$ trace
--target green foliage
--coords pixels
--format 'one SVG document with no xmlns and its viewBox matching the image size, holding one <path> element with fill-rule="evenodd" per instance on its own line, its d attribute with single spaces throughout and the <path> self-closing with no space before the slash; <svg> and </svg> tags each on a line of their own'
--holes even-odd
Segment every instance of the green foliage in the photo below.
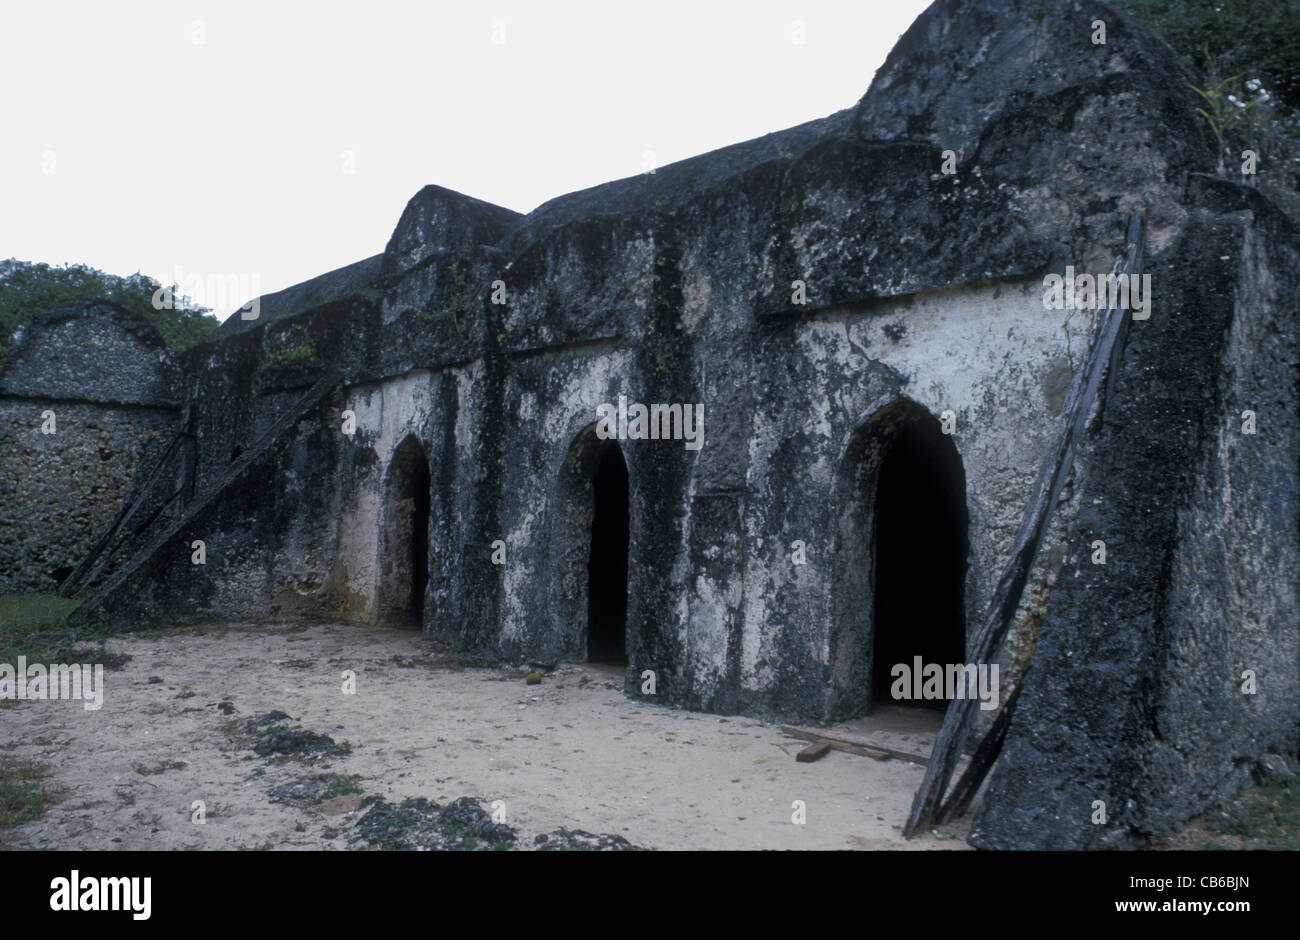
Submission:
<svg viewBox="0 0 1300 940">
<path fill-rule="evenodd" d="M 445 319 L 450 318 L 457 337 L 463 337 L 462 322 L 472 316 L 473 310 L 465 301 L 467 290 L 467 276 L 457 261 L 452 261 L 447 267 L 445 273 L 450 276 L 450 283 L 442 292 L 451 294 L 451 299 L 448 305 L 438 310 L 429 310 L 421 309 L 416 312 L 418 317 L 423 323 L 433 324 Z"/>
<path fill-rule="evenodd" d="M 102 636 L 85 628 L 73 630 L 67 626 L 66 617 L 84 600 L 84 596 L 67 598 L 52 594 L 27 593 L 23 594 L 0 594 L 0 662 L 15 664 L 20 654 L 30 663 L 99 663 L 109 670 L 121 669 L 132 658 L 127 654 L 111 653 L 104 648 Z M 0 700 L 0 707 L 11 704 L 13 700 Z M 95 646 L 81 645 L 88 641 L 95 642 Z"/>
<path fill-rule="evenodd" d="M 272 366 L 314 360 L 317 356 L 316 345 L 310 333 L 300 325 L 278 327 L 266 335 L 264 363 Z"/>
<path fill-rule="evenodd" d="M 315 779 L 326 784 L 325 789 L 311 801 L 315 804 L 321 804 L 331 799 L 346 795 L 364 793 L 363 789 L 360 785 L 360 776 L 355 774 L 351 775 L 331 774 L 319 774 Z"/>
<path fill-rule="evenodd" d="M 174 349 L 185 349 L 211 339 L 217 330 L 218 322 L 208 309 L 193 304 L 179 296 L 179 290 L 172 284 L 173 309 L 154 309 L 154 294 L 164 285 L 140 273 L 124 277 L 107 274 L 85 265 L 59 267 L 10 259 L 0 262 L 0 364 L 14 348 L 14 334 L 21 327 L 26 327 L 37 313 L 79 300 L 104 298 L 142 315 L 158 328 L 168 346 Z"/>
<path fill-rule="evenodd" d="M 1204 105 L 1198 110 L 1216 137 L 1218 173 L 1256 187 L 1282 210 L 1300 220 L 1300 0 L 1252 0 L 1248 3 L 1219 0 L 1115 0 L 1116 4 L 1168 42 L 1201 79 L 1191 87 Z M 1244 167 L 1246 149 L 1256 154 L 1254 175 L 1238 175 Z"/>
<path fill-rule="evenodd" d="M 309 341 L 286 347 L 274 349 L 266 355 L 266 362 L 271 365 L 277 365 L 301 361 L 308 361 L 316 358 L 315 344 Z"/>
<path fill-rule="evenodd" d="M 1242 74 L 1247 82 L 1257 80 L 1293 114 L 1300 113 L 1300 0 L 1257 0 L 1230 2 L 1223 0 L 1115 0 L 1115 4 L 1164 39 L 1194 68 L 1205 75 L 1218 65 Z"/>
<path fill-rule="evenodd" d="M 1225 172 L 1223 157 L 1225 146 L 1225 134 L 1245 122 L 1253 107 L 1259 103 L 1258 99 L 1247 102 L 1235 103 L 1227 90 L 1235 82 L 1239 81 L 1239 76 L 1235 76 L 1221 80 L 1208 89 L 1202 89 L 1192 85 L 1188 86 L 1205 101 L 1208 111 L 1203 107 L 1196 110 L 1205 119 L 1219 142 L 1219 171 L 1221 175 Z"/>
</svg>

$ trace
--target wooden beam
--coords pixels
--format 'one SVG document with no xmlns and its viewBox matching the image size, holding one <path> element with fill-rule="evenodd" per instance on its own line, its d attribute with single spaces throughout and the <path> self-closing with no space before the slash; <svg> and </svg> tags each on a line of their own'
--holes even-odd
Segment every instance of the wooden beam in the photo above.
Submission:
<svg viewBox="0 0 1300 940">
<path fill-rule="evenodd" d="M 101 555 L 109 549 L 119 533 L 127 524 L 147 498 L 155 478 L 185 434 L 183 430 L 176 433 L 148 472 L 143 477 L 143 482 L 138 489 L 135 500 L 122 506 L 112 523 L 73 570 L 60 585 L 59 592 L 61 596 L 70 597 L 85 584 L 90 583 L 99 572 L 99 567 L 87 574 Z"/>
<path fill-rule="evenodd" d="M 960 778 L 947 799 L 940 807 L 935 819 L 936 824 L 942 825 L 964 814 L 967 810 L 981 783 L 1000 753 L 1016 704 L 1022 684 L 1017 686 L 997 716 L 992 726 L 978 746 L 966 770 Z"/>
<path fill-rule="evenodd" d="M 864 744 L 831 737 L 816 732 L 788 726 L 781 726 L 781 731 L 788 736 L 814 742 L 825 742 L 832 749 L 867 757 L 882 761 L 894 758 L 925 766 L 928 760 L 923 756 L 877 744 Z"/>
<path fill-rule="evenodd" d="M 993 663 L 1017 609 L 1041 539 L 1072 464 L 1074 445 L 1083 435 L 1098 394 L 1102 376 L 1109 370 L 1113 384 L 1129 320 L 1128 311 L 1114 307 L 1095 317 L 1086 355 L 1075 373 L 1027 504 L 1011 553 L 970 654 L 970 663 Z M 964 747 L 974 716 L 974 699 L 967 697 L 952 700 L 936 740 L 924 780 L 919 788 L 903 833 L 906 839 L 933 820 Z M 1112 274 L 1139 274 L 1142 267 L 1145 232 L 1145 219 L 1135 214 L 1129 218 L 1125 248 L 1112 266 Z"/>
<path fill-rule="evenodd" d="M 822 740 L 811 744 L 799 751 L 796 755 L 796 762 L 815 762 L 828 753 L 831 749 L 831 745 L 829 741 Z"/>
<path fill-rule="evenodd" d="M 341 374 L 331 370 L 321 375 L 302 397 L 275 420 L 258 441 L 229 465 L 200 498 L 190 504 L 175 522 L 166 527 L 112 574 L 90 597 L 68 615 L 68 622 L 74 626 L 88 621 L 89 616 L 137 570 L 147 563 L 166 543 L 180 532 L 230 486 L 234 485 L 255 460 L 263 456 L 341 381 Z"/>
</svg>

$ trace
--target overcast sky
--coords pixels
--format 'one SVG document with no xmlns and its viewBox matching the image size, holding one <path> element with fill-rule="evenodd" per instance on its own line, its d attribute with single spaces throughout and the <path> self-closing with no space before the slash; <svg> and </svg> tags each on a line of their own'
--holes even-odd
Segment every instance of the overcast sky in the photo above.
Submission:
<svg viewBox="0 0 1300 940">
<path fill-rule="evenodd" d="M 171 284 L 178 273 L 193 283 L 239 278 L 267 293 L 382 251 L 409 197 L 430 182 L 525 213 L 554 196 L 641 172 L 649 154 L 658 166 L 826 115 L 856 103 L 892 46 L 929 0 L 678 2 L 387 3 L 165 2 L 63 4 L 43 1 L 5 6 L 0 16 L 0 80 L 6 90 L 0 133 L 0 258 L 90 265 L 115 274 L 145 273 Z M 222 317 L 243 301 L 198 296 Z"/>
</svg>

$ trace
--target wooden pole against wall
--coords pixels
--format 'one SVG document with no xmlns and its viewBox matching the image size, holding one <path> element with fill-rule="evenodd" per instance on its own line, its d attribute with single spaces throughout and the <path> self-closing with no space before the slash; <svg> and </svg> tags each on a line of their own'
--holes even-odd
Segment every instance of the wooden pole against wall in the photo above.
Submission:
<svg viewBox="0 0 1300 940">
<path fill-rule="evenodd" d="M 1097 398 L 1102 377 L 1109 370 L 1113 384 L 1129 322 L 1129 312 L 1113 303 L 1103 315 L 1094 318 L 1087 354 L 1073 378 L 1049 448 L 1032 489 L 1013 548 L 971 652 L 971 663 L 990 663 L 996 658 L 1017 608 L 1042 537 L 1070 467 L 1075 444 L 1082 435 Z M 907 839 L 933 820 L 964 747 L 974 716 L 975 697 L 966 694 L 950 702 L 903 833 Z M 1110 273 L 1126 277 L 1142 273 L 1146 219 L 1135 214 L 1129 217 L 1125 246 Z"/>
</svg>

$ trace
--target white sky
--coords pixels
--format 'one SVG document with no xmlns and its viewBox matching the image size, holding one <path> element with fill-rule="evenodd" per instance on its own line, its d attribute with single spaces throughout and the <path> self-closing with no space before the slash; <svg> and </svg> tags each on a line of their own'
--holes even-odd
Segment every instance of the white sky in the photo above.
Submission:
<svg viewBox="0 0 1300 940">
<path fill-rule="evenodd" d="M 857 102 L 892 46 L 929 0 L 561 2 L 216 2 L 6 3 L 0 18 L 0 87 L 7 89 L 0 115 L 0 258 L 87 264 L 121 276 L 139 270 L 167 283 L 245 283 L 256 289 L 233 299 L 187 291 L 222 317 L 253 293 L 276 290 L 382 251 L 409 197 L 430 182 L 525 213 L 554 196 L 641 172 L 646 150 L 661 165 L 830 114 Z M 799 21 L 806 41 L 792 41 Z"/>
</svg>

